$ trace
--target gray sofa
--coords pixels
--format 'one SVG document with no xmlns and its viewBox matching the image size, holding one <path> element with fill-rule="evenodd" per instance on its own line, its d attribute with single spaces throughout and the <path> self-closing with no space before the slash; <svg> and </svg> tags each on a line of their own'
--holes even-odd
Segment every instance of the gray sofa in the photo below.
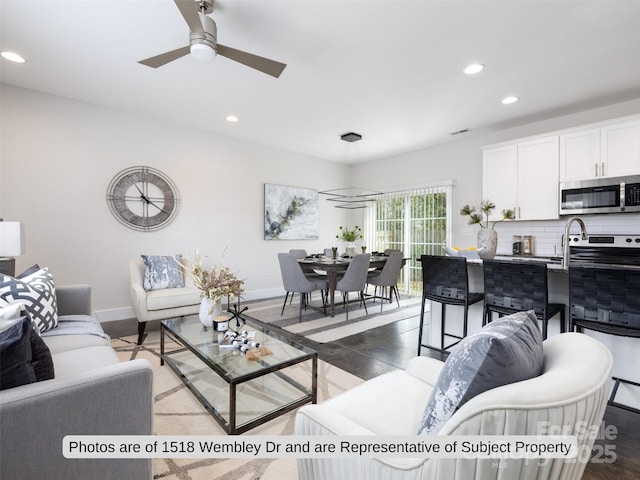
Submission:
<svg viewBox="0 0 640 480">
<path fill-rule="evenodd" d="M 152 464 L 150 459 L 65 459 L 62 453 L 62 440 L 65 435 L 151 435 L 153 431 L 153 378 L 151 366 L 146 360 L 120 361 L 99 324 L 91 315 L 91 290 L 86 284 L 55 288 L 58 301 L 59 326 L 41 335 L 51 352 L 55 371 L 55 378 L 0 391 L 0 479 L 93 479 L 152 479 Z"/>
</svg>

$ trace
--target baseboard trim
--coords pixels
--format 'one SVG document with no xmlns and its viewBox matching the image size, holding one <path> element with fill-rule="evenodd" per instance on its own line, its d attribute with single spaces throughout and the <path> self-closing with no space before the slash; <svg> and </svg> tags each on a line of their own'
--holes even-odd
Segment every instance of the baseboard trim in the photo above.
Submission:
<svg viewBox="0 0 640 480">
<path fill-rule="evenodd" d="M 124 307 L 112 309 L 94 311 L 93 313 L 100 323 L 123 320 L 127 319 L 131 319 L 135 318 L 133 310 L 130 306 L 128 307 Z"/>
<path fill-rule="evenodd" d="M 96 310 L 93 313 L 100 323 L 130 319 L 136 318 L 131 306 L 117 308 L 101 310 Z M 242 295 L 242 302 L 256 300 L 280 296 L 285 294 L 284 288 L 275 288 L 273 289 L 267 289 L 248 292 Z"/>
</svg>

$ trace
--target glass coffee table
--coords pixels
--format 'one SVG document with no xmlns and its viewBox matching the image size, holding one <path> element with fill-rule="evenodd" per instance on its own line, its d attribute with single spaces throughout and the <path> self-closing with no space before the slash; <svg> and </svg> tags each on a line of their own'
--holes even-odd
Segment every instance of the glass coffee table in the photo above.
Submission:
<svg viewBox="0 0 640 480">
<path fill-rule="evenodd" d="M 246 317 L 239 328 L 235 328 L 235 322 L 230 322 L 231 330 L 256 332 L 254 340 L 267 348 L 273 353 L 251 360 L 237 348 L 220 348 L 221 333 L 202 325 L 197 316 L 183 317 L 161 321 L 161 364 L 167 363 L 228 434 L 240 434 L 307 403 L 317 403 L 317 374 L 318 354 L 311 349 L 292 341 L 272 330 L 266 325 Z"/>
</svg>

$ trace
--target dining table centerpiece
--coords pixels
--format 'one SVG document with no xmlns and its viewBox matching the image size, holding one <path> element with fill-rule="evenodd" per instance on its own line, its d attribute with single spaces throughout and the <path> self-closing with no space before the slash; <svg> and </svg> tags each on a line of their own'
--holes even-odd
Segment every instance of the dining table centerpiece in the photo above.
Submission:
<svg viewBox="0 0 640 480">
<path fill-rule="evenodd" d="M 223 314 L 222 303 L 222 298 L 226 296 L 230 299 L 239 298 L 244 291 L 244 280 L 239 279 L 236 274 L 232 273 L 229 267 L 223 265 L 221 260 L 219 265 L 214 264 L 209 268 L 204 268 L 202 260 L 197 250 L 191 268 L 191 273 L 194 285 L 201 293 L 202 300 L 199 311 L 199 318 L 202 324 L 210 328 L 218 323 L 223 324 L 228 322 L 228 316 Z"/>
<path fill-rule="evenodd" d="M 347 256 L 351 257 L 355 256 L 356 250 L 355 241 L 363 238 L 362 231 L 360 227 L 356 225 L 352 230 L 347 227 L 339 226 L 339 232 L 336 236 L 336 238 L 345 242 L 346 244 L 346 249 L 345 249 Z"/>
<path fill-rule="evenodd" d="M 481 227 L 477 236 L 477 248 L 478 256 L 483 259 L 493 259 L 496 253 L 498 238 L 497 232 L 494 228 L 496 224 L 502 221 L 515 219 L 515 211 L 512 209 L 503 209 L 501 213 L 503 217 L 496 220 L 490 220 L 490 215 L 496 207 L 495 203 L 488 199 L 481 201 L 479 206 L 464 205 L 459 213 L 464 216 L 469 216 L 468 224 L 471 225 L 477 224 Z"/>
</svg>

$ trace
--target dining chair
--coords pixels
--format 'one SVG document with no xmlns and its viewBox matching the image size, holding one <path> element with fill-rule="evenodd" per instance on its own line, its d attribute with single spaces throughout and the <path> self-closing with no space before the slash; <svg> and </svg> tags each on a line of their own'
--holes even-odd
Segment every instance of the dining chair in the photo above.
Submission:
<svg viewBox="0 0 640 480">
<path fill-rule="evenodd" d="M 289 253 L 278 253 L 278 257 L 283 284 L 286 294 L 283 304 L 281 315 L 282 317 L 290 293 L 293 299 L 294 293 L 300 293 L 300 305 L 299 320 L 301 321 L 302 312 L 303 308 L 306 309 L 308 303 L 307 294 L 317 290 L 321 291 L 323 306 L 326 315 L 326 301 L 324 293 L 328 286 L 326 278 L 310 278 L 305 275 L 301 266 L 293 254 Z"/>
<path fill-rule="evenodd" d="M 381 271 L 369 272 L 367 279 L 367 284 L 374 285 L 375 289 L 373 298 L 380 298 L 381 307 L 380 311 L 382 311 L 384 301 L 387 297 L 387 288 L 389 288 L 388 297 L 390 303 L 392 303 L 392 297 L 394 293 L 399 308 L 399 295 L 397 287 L 398 280 L 403 264 L 403 252 L 399 250 L 392 250 Z M 382 288 L 380 297 L 376 296 L 378 287 Z"/>
<path fill-rule="evenodd" d="M 291 249 L 290 248 L 289 253 L 293 254 L 296 259 L 302 259 L 306 257 L 307 257 L 308 254 L 306 250 L 304 249 Z"/>
<path fill-rule="evenodd" d="M 553 317 L 560 313 L 560 333 L 566 332 L 565 311 L 566 305 L 559 303 L 550 303 L 548 296 L 547 264 L 542 262 L 522 261 L 483 260 L 484 304 L 483 325 L 491 321 L 492 312 L 496 312 L 501 316 L 524 310 L 529 310 L 533 309 L 538 320 L 542 321 L 542 333 L 543 339 L 547 339 L 548 322 Z"/>
<path fill-rule="evenodd" d="M 345 305 L 346 319 L 348 319 L 349 292 L 359 292 L 360 298 L 360 302 L 364 305 L 365 311 L 368 315 L 364 294 L 364 291 L 367 280 L 370 258 L 369 252 L 364 254 L 356 254 L 351 260 L 344 275 L 337 281 L 336 290 L 342 292 L 345 300 Z"/>
</svg>

